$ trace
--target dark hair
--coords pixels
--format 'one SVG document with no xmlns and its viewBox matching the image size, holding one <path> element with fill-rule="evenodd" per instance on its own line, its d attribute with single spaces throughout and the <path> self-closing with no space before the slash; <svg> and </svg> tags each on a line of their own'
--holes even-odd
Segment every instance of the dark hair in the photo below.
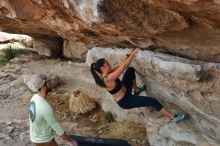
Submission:
<svg viewBox="0 0 220 146">
<path fill-rule="evenodd" d="M 104 79 L 103 81 L 97 73 L 97 71 L 100 75 L 101 73 L 101 68 L 104 64 L 105 63 L 105 59 L 103 58 L 100 59 L 95 62 L 97 63 L 92 63 L 90 67 L 90 70 L 93 76 L 96 83 L 97 84 L 102 87 L 106 87 L 105 82 L 104 84 Z"/>
</svg>

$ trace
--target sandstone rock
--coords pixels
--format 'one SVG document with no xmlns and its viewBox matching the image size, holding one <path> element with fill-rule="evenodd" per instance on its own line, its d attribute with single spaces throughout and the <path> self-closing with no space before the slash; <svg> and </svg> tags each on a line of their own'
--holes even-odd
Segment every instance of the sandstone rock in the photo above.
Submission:
<svg viewBox="0 0 220 146">
<path fill-rule="evenodd" d="M 210 1 L 197 1 L 187 0 L 183 1 L 177 0 L 159 0 L 149 1 L 145 0 L 139 1 L 119 0 L 89 0 L 85 1 L 73 0 L 72 1 L 62 0 L 50 1 L 46 0 L 42 1 L 32 0 L 17 0 L 13 1 L 7 0 L 0 1 L 0 23 L 1 31 L 28 34 L 41 41 L 34 45 L 41 55 L 52 56 L 62 56 L 61 47 L 65 55 L 68 59 L 73 57 L 84 59 L 81 55 L 91 48 L 96 46 L 129 47 L 140 47 L 147 50 L 150 45 L 157 46 L 165 46 L 171 53 L 193 59 L 208 60 L 216 62 L 220 62 L 219 49 L 220 42 L 219 38 L 220 30 L 219 32 L 220 17 L 219 12 L 220 4 L 218 0 Z M 60 39 L 59 45 L 47 41 L 48 37 Z M 62 40 L 68 40 L 71 42 L 66 44 L 62 47 Z"/>
<path fill-rule="evenodd" d="M 62 55 L 62 41 L 58 38 L 44 37 L 42 38 L 36 38 L 32 41 L 33 45 L 33 46 L 37 51 L 39 55 L 42 55 L 50 57 L 57 57 Z"/>
<path fill-rule="evenodd" d="M 138 53 L 136 58 L 133 64 L 134 65 L 138 64 L 140 66 L 136 66 L 139 68 L 143 68 L 145 71 L 149 69 L 152 70 L 152 69 L 156 71 L 156 72 L 160 72 L 159 71 L 165 75 L 168 74 L 172 75 L 172 76 L 177 78 L 192 79 L 196 79 L 195 71 L 200 71 L 202 66 L 198 65 L 190 65 L 186 62 L 178 62 L 173 60 L 177 59 L 177 58 L 169 56 L 163 56 L 162 54 L 158 53 L 153 54 L 152 52 L 148 51 L 141 51 L 141 49 Z M 93 50 L 88 52 L 88 56 L 86 62 L 89 66 L 91 62 L 95 62 L 97 59 L 101 58 L 105 58 L 111 62 L 112 64 L 116 64 L 118 62 L 123 60 L 123 59 L 129 51 L 128 49 L 121 49 L 116 51 L 110 48 L 106 48 L 102 50 L 102 49 L 97 47 L 92 49 Z M 117 52 L 117 57 L 113 55 Z"/>
<path fill-rule="evenodd" d="M 81 42 L 77 42 L 67 41 L 68 40 L 64 41 L 63 48 L 63 52 L 64 56 L 71 59 L 72 58 L 76 58 L 83 59 L 84 61 L 85 57 L 85 56 L 89 48 L 87 47 L 85 43 Z"/>
<path fill-rule="evenodd" d="M 167 121 L 167 118 L 158 116 L 155 110 L 150 110 L 150 108 L 139 108 L 127 110 L 120 109 L 108 93 L 103 93 L 102 97 L 104 97 L 101 103 L 102 107 L 105 111 L 110 111 L 115 114 L 118 120 L 128 119 L 140 123 L 144 123 L 148 130 L 149 144 L 157 146 L 168 146 L 170 145 L 181 146 L 185 145 L 190 146 L 219 146 L 220 130 L 220 118 L 218 112 L 220 110 L 218 106 L 219 100 L 220 90 L 219 86 L 220 78 L 219 79 L 220 71 L 218 68 L 220 64 L 212 62 L 193 61 L 178 57 L 156 53 L 149 51 L 143 51 L 139 50 L 131 66 L 135 67 L 137 77 L 148 86 L 146 90 L 148 95 L 156 98 L 166 107 L 170 109 L 174 114 L 185 112 L 189 114 L 189 119 L 185 122 L 177 124 Z M 112 65 L 118 63 L 124 59 L 129 51 L 128 49 L 94 48 L 88 51 L 86 62 L 88 66 L 93 62 L 100 58 L 106 58 Z M 200 82 L 198 77 L 196 76 L 196 72 L 202 70 L 206 71 L 210 70 L 210 66 L 212 68 L 211 72 L 214 78 L 210 81 Z"/>
<path fill-rule="evenodd" d="M 94 100 L 86 94 L 83 92 L 79 90 L 75 90 L 77 91 L 74 91 L 70 98 L 69 103 L 69 109 L 73 112 L 78 114 L 83 113 L 84 113 L 94 110 L 96 108 L 96 104 Z"/>
<path fill-rule="evenodd" d="M 6 133 L 10 135 L 14 129 L 14 127 L 10 126 L 9 126 L 5 128 L 5 133 Z"/>
<path fill-rule="evenodd" d="M 30 47 L 32 45 L 31 40 L 32 42 L 32 38 L 30 36 L 24 35 L 14 34 L 10 34 L 2 32 L 0 32 L 0 43 L 16 42 L 19 42 L 27 46 L 28 47 Z"/>
<path fill-rule="evenodd" d="M 0 133 L 0 139 L 1 139 L 5 138 L 9 135 L 7 134 Z"/>
<path fill-rule="evenodd" d="M 9 124 L 12 126 L 7 126 L 7 123 L 5 122 L 0 122 L 0 128 L 1 126 L 0 135 L 0 145 L 3 146 L 12 146 L 10 145 L 23 146 L 24 144 L 28 146 L 32 145 L 28 142 L 30 144 L 26 144 L 29 139 L 29 131 L 28 124 L 24 121 L 20 122 L 16 122 L 16 120 Z M 14 130 L 11 130 L 12 129 Z"/>
<path fill-rule="evenodd" d="M 171 121 L 164 122 L 164 119 L 156 118 L 149 118 L 147 125 L 148 138 L 151 144 L 157 146 L 165 146 L 182 145 L 180 144 L 184 145 L 184 144 L 188 146 L 195 146 L 197 142 L 196 138 L 191 130 L 189 126 L 184 123 L 181 123 L 178 125 Z"/>
<path fill-rule="evenodd" d="M 17 79 L 11 83 L 10 84 L 9 86 L 12 87 L 19 87 L 23 85 L 24 85 L 23 79 L 21 78 L 19 78 Z"/>
<path fill-rule="evenodd" d="M 6 146 L 6 145 L 3 140 L 0 140 L 0 145 L 2 146 Z"/>
</svg>

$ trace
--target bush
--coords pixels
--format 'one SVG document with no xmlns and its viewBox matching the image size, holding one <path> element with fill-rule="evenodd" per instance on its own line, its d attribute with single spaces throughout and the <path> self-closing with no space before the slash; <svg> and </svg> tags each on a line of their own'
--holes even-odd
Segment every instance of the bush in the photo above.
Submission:
<svg viewBox="0 0 220 146">
<path fill-rule="evenodd" d="M 114 122 L 115 120 L 114 115 L 110 112 L 106 112 L 105 114 L 105 118 L 108 123 Z"/>
<path fill-rule="evenodd" d="M 3 53 L 0 57 L 0 67 L 4 66 L 5 65 L 12 59 L 16 57 L 17 57 L 22 54 L 20 50 L 18 49 L 12 49 L 11 45 L 9 48 L 3 49 Z"/>
</svg>

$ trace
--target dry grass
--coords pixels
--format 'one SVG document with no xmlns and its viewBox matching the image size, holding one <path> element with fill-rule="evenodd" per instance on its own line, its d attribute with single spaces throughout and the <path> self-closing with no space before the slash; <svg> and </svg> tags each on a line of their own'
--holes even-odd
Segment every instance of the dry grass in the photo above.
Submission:
<svg viewBox="0 0 220 146">
<path fill-rule="evenodd" d="M 106 138 L 110 138 L 123 139 L 127 141 L 131 141 L 140 143 L 145 144 L 147 143 L 147 134 L 146 129 L 143 125 L 136 123 L 128 121 L 124 121 L 120 122 L 114 122 L 110 124 L 106 125 L 102 127 L 100 127 L 100 130 L 104 132 L 102 133 L 101 133 L 100 137 Z"/>
</svg>

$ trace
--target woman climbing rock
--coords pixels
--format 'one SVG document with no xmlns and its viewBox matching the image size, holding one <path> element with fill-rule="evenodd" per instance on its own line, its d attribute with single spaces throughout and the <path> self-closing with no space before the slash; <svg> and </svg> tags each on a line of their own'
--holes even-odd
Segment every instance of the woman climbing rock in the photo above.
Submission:
<svg viewBox="0 0 220 146">
<path fill-rule="evenodd" d="M 135 70 L 133 67 L 129 67 L 138 50 L 139 49 L 135 48 L 131 50 L 130 54 L 126 55 L 129 56 L 122 62 L 114 68 L 112 68 L 108 61 L 106 59 L 102 58 L 91 64 L 91 68 L 90 69 L 96 83 L 97 84 L 102 87 L 107 89 L 106 90 L 114 97 L 114 99 L 120 107 L 124 109 L 128 109 L 140 107 L 146 107 L 150 106 L 154 108 L 162 114 L 170 118 L 176 122 L 177 123 L 178 123 L 186 119 L 186 114 L 181 114 L 175 115 L 165 108 L 163 106 L 159 101 L 152 97 L 143 96 L 139 96 L 140 93 L 145 90 L 146 86 L 145 85 L 141 87 L 137 87 L 136 79 Z M 125 71 L 122 81 L 118 77 Z M 134 91 L 132 95 L 132 90 Z"/>
</svg>

